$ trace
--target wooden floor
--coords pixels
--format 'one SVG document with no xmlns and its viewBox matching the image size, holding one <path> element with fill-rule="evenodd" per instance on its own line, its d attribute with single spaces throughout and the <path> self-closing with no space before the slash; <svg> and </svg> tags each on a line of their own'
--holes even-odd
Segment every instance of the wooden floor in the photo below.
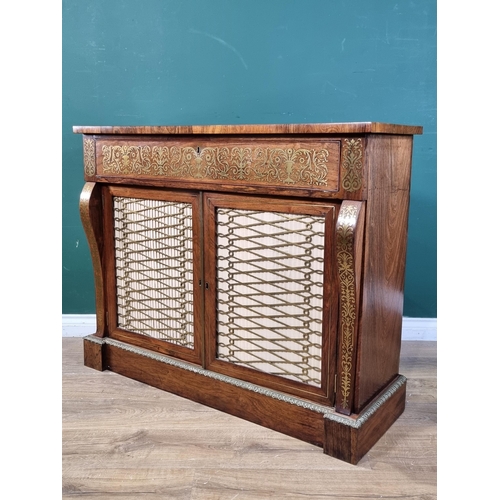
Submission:
<svg viewBox="0 0 500 500">
<path fill-rule="evenodd" d="M 99 372 L 83 366 L 82 338 L 62 338 L 63 362 L 62 471 L 63 499 L 78 498 L 103 499 L 171 499 L 194 500 L 329 499 L 352 500 L 383 498 L 425 500 L 436 499 L 436 342 L 403 342 L 400 372 L 408 378 L 406 411 L 356 467 L 323 454 L 322 449 L 110 372 Z"/>
</svg>

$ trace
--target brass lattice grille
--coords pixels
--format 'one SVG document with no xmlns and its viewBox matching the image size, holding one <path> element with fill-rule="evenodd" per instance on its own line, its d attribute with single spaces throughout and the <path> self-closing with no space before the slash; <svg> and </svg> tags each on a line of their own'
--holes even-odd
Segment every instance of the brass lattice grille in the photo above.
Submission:
<svg viewBox="0 0 500 500">
<path fill-rule="evenodd" d="M 219 359 L 317 386 L 321 385 L 324 238 L 324 218 L 317 216 L 272 212 L 251 211 L 219 208 L 217 212 L 217 330 L 218 338 L 217 355 Z"/>
<path fill-rule="evenodd" d="M 118 321 L 118 326 L 127 330 L 160 339 L 190 348 L 194 348 L 193 325 L 193 261 L 192 238 L 192 206 L 188 203 L 170 202 L 146 199 L 118 197 L 114 197 L 115 249 Z"/>
</svg>

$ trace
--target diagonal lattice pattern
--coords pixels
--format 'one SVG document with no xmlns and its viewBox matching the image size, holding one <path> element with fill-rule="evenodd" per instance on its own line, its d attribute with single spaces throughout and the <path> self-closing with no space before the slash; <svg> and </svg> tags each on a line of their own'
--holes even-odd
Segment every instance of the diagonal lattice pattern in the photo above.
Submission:
<svg viewBox="0 0 500 500">
<path fill-rule="evenodd" d="M 127 330 L 163 340 L 194 349 L 193 282 L 192 204 L 135 198 L 114 197 L 115 251 L 117 294 L 118 326 Z"/>
<path fill-rule="evenodd" d="M 219 208 L 217 214 L 217 330 L 218 338 L 217 355 L 220 359 L 316 386 L 321 386 L 321 360 L 322 338 L 324 236 L 324 218 L 317 216 L 272 212 L 251 211 Z"/>
</svg>

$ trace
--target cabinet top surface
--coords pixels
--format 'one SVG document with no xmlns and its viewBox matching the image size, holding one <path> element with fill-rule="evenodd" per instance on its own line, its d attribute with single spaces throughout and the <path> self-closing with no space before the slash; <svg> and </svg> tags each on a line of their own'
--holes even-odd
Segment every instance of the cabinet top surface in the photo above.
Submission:
<svg viewBox="0 0 500 500">
<path fill-rule="evenodd" d="M 321 123 L 299 124 L 259 124 L 225 125 L 184 125 L 178 126 L 174 125 L 158 126 L 73 126 L 73 132 L 83 134 L 117 134 L 126 135 L 130 134 L 139 135 L 157 134 L 161 135 L 202 134 L 333 134 L 354 133 L 358 134 L 369 133 L 382 134 L 415 135 L 423 133 L 423 127 L 419 126 L 393 124 L 374 122 L 352 122 L 348 123 Z"/>
</svg>

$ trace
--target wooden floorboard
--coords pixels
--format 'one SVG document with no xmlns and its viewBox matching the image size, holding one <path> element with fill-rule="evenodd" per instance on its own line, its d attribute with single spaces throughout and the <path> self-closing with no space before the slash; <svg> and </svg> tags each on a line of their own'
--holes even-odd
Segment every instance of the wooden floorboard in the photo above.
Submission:
<svg viewBox="0 0 500 500">
<path fill-rule="evenodd" d="M 138 498 L 194 500 L 329 499 L 353 500 L 383 498 L 392 499 L 432 500 L 437 498 L 436 477 L 436 342 L 403 342 L 400 372 L 408 378 L 406 411 L 356 467 L 323 454 L 322 449 L 110 372 L 100 372 L 83 366 L 83 339 L 64 337 L 62 341 L 62 453 L 62 499 L 80 498 L 121 500 Z"/>
</svg>

